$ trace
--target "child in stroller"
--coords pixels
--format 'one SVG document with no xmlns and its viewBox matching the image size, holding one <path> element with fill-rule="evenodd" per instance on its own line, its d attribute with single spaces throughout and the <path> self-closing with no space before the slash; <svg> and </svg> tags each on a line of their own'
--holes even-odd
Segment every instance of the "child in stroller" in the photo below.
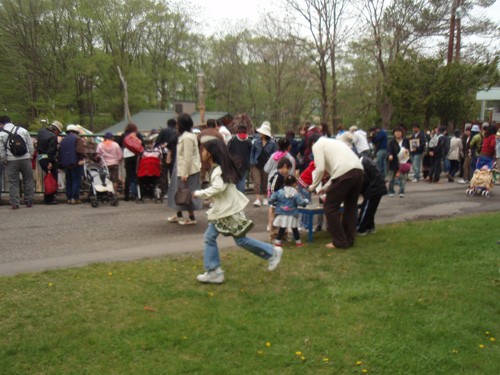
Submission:
<svg viewBox="0 0 500 375">
<path fill-rule="evenodd" d="M 148 143 L 143 153 L 139 155 L 137 165 L 137 177 L 138 181 L 137 188 L 137 196 L 138 198 L 137 202 L 144 202 L 144 197 L 149 197 L 150 199 L 154 199 L 155 203 L 159 201 L 163 204 L 163 198 L 159 184 L 159 180 L 161 173 L 162 150 L 158 147 L 153 147 L 152 143 Z"/>
<path fill-rule="evenodd" d="M 88 194 L 88 200 L 94 208 L 98 207 L 99 202 L 109 202 L 113 206 L 118 206 L 118 199 L 115 192 L 112 180 L 111 182 L 109 171 L 103 159 L 99 155 L 95 154 L 90 157 L 85 159 L 84 166 L 84 175 L 86 180 L 90 186 Z"/>
</svg>

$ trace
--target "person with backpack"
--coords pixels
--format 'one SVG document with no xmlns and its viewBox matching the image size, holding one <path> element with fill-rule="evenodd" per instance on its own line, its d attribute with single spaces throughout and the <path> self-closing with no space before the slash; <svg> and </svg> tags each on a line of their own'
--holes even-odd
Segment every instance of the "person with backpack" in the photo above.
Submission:
<svg viewBox="0 0 500 375">
<path fill-rule="evenodd" d="M 54 121 L 46 128 L 41 128 L 38 133 L 37 140 L 37 157 L 39 165 L 45 174 L 51 173 L 56 182 L 58 179 L 58 165 L 57 161 L 58 147 L 58 137 L 62 132 L 62 124 L 58 121 Z M 57 193 L 49 194 L 45 191 L 44 196 L 44 204 L 49 205 L 54 205 L 58 203 L 55 197 Z"/>
<path fill-rule="evenodd" d="M 29 133 L 26 129 L 14 125 L 8 116 L 1 116 L 0 123 L 3 127 L 0 131 L 0 158 L 3 163 L 6 163 L 6 172 L 9 183 L 9 188 L 10 204 L 12 209 L 18 209 L 20 205 L 19 190 L 19 184 L 20 182 L 19 175 L 22 175 L 24 195 L 24 202 L 27 207 L 32 207 L 34 195 L 34 182 L 31 159 L 34 153 L 34 147 Z"/>
</svg>

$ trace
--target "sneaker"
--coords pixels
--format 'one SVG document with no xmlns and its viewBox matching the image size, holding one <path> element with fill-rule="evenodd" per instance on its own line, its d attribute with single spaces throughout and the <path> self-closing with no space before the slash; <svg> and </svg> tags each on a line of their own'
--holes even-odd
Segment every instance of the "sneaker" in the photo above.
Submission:
<svg viewBox="0 0 500 375">
<path fill-rule="evenodd" d="M 357 235 L 360 236 L 364 236 L 368 234 L 368 231 L 357 231 Z"/>
<path fill-rule="evenodd" d="M 301 242 L 296 242 L 296 247 L 299 247 L 297 248 L 302 247 L 305 245 Z"/>
<path fill-rule="evenodd" d="M 281 241 L 277 240 L 275 240 L 274 245 L 274 246 L 278 247 L 282 247 L 282 245 Z"/>
<path fill-rule="evenodd" d="M 376 233 L 376 229 L 374 228 L 372 229 L 367 230 L 367 232 L 371 234 L 375 234 Z"/>
<path fill-rule="evenodd" d="M 281 260 L 282 255 L 283 251 L 280 247 L 273 246 L 274 253 L 273 254 L 269 259 L 268 262 L 269 260 L 268 270 L 270 271 L 274 271 L 278 266 Z"/>
<path fill-rule="evenodd" d="M 405 194 L 401 193 L 399 195 L 400 198 L 404 198 Z"/>
<path fill-rule="evenodd" d="M 266 231 L 269 232 L 271 231 L 271 227 L 268 225 L 267 224 Z"/>
<path fill-rule="evenodd" d="M 179 225 L 192 225 L 197 224 L 197 221 L 195 220 L 189 219 L 191 218 L 185 218 L 187 219 L 182 219 L 178 221 Z"/>
<path fill-rule="evenodd" d="M 390 193 L 389 192 L 388 197 L 394 197 L 394 193 Z"/>
<path fill-rule="evenodd" d="M 167 218 L 168 222 L 173 223 L 178 223 L 182 218 L 183 217 L 179 217 L 175 215 L 173 216 L 171 216 Z"/>
<path fill-rule="evenodd" d="M 416 183 L 420 182 L 419 181 L 419 180 L 414 178 L 414 179 L 411 180 L 411 182 Z"/>
<path fill-rule="evenodd" d="M 204 283 L 220 284 L 224 282 L 224 271 L 219 267 L 218 266 L 215 270 L 211 270 L 206 272 L 202 274 L 197 275 L 197 281 Z"/>
<path fill-rule="evenodd" d="M 266 199 L 264 199 L 262 203 L 265 207 L 266 206 L 268 205 L 268 200 Z"/>
<path fill-rule="evenodd" d="M 262 204 L 260 200 L 258 199 L 256 199 L 253 204 L 254 207 L 261 207 Z"/>
</svg>

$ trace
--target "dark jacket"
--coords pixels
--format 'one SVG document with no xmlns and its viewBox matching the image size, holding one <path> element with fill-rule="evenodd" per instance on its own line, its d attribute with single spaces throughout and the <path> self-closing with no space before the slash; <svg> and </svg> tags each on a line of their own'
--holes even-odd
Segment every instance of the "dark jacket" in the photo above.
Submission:
<svg viewBox="0 0 500 375">
<path fill-rule="evenodd" d="M 413 134 L 410 138 L 410 145 L 412 144 L 412 140 L 418 140 L 419 142 L 419 146 L 415 149 L 410 149 L 410 152 L 412 155 L 417 154 L 421 154 L 424 152 L 426 141 L 425 133 L 423 131 L 419 131 L 417 134 Z"/>
<path fill-rule="evenodd" d="M 363 186 L 362 187 L 361 193 L 365 199 L 382 196 L 387 194 L 387 190 L 385 180 L 383 175 L 379 172 L 374 163 L 370 158 L 365 157 L 361 157 L 361 161 L 363 166 L 364 172 Z"/>
<path fill-rule="evenodd" d="M 58 150 L 57 148 L 58 144 L 57 139 L 57 135 L 53 132 L 46 128 L 43 128 L 39 130 L 37 138 L 37 147 L 36 149 L 39 157 L 43 155 L 47 155 L 48 161 L 51 163 L 55 163 L 57 160 L 57 154 Z"/>
<path fill-rule="evenodd" d="M 235 160 L 238 166 L 239 170 L 245 172 L 249 169 L 250 163 L 250 155 L 252 147 L 252 143 L 249 139 L 243 140 L 239 139 L 236 135 L 228 142 L 228 149 L 230 154 Z"/>
<path fill-rule="evenodd" d="M 77 135 L 72 133 L 68 133 L 62 140 L 60 146 L 60 164 L 62 168 L 70 169 L 78 166 L 78 162 L 84 159 L 85 153 L 85 148 L 82 139 Z"/>
<path fill-rule="evenodd" d="M 388 156 L 392 155 L 393 159 L 389 161 L 388 168 L 392 171 L 398 171 L 399 167 L 399 162 L 398 155 L 401 150 L 401 149 L 397 141 L 393 138 L 389 143 L 388 148 Z M 409 150 L 409 143 L 408 139 L 404 138 L 402 143 L 403 147 Z"/>
</svg>

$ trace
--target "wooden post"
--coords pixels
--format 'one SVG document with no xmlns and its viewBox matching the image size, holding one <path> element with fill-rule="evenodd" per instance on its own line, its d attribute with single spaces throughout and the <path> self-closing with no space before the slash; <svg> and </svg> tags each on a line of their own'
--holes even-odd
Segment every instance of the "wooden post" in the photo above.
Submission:
<svg viewBox="0 0 500 375">
<path fill-rule="evenodd" d="M 205 100 L 204 79 L 204 75 L 203 73 L 199 73 L 197 74 L 198 82 L 198 105 L 200 113 L 200 125 L 205 125 Z"/>
</svg>

